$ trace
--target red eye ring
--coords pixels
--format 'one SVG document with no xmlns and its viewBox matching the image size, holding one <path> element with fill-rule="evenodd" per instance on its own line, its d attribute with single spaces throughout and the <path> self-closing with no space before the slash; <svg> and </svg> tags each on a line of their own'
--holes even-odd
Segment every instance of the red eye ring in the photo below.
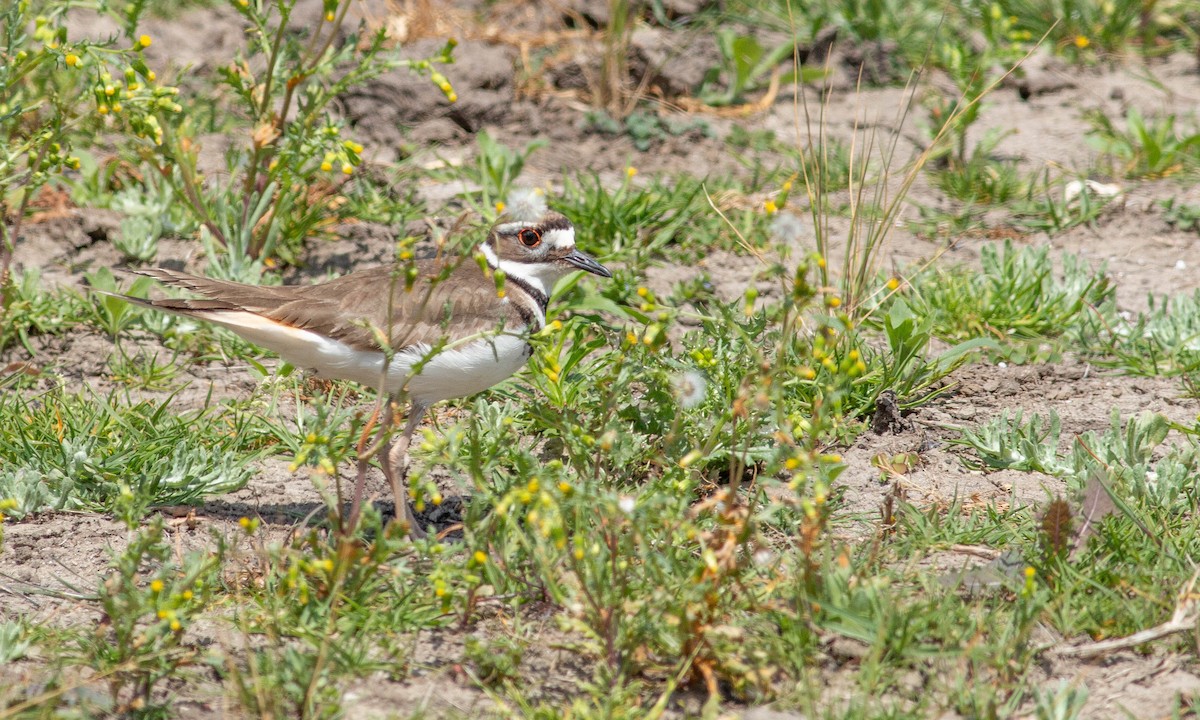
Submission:
<svg viewBox="0 0 1200 720">
<path fill-rule="evenodd" d="M 523 228 L 518 234 L 518 238 L 523 245 L 528 248 L 535 248 L 541 243 L 541 237 L 537 230 L 530 228 Z"/>
</svg>

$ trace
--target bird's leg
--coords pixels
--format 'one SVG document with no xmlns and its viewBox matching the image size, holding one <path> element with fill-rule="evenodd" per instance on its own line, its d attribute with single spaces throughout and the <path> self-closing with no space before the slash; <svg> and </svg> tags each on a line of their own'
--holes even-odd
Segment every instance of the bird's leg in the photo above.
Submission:
<svg viewBox="0 0 1200 720">
<path fill-rule="evenodd" d="M 411 536 L 421 539 L 427 535 L 417 522 L 412 508 L 409 502 L 406 485 L 410 459 L 408 453 L 412 437 L 428 407 L 413 400 L 405 428 L 401 436 L 380 449 L 379 460 L 392 487 L 395 499 L 396 519 L 401 520 L 401 512 L 410 529 Z"/>
<path fill-rule="evenodd" d="M 365 487 L 367 464 L 369 456 L 364 454 L 370 450 L 364 446 L 366 442 L 366 433 L 370 431 L 371 423 L 378 419 L 379 410 L 377 409 L 364 432 L 358 448 L 358 470 L 347 522 L 343 525 L 348 533 L 356 527 L 359 518 Z M 394 421 L 394 415 L 392 403 L 389 399 L 384 405 L 383 419 L 371 444 L 372 447 L 380 447 L 389 432 Z"/>
</svg>

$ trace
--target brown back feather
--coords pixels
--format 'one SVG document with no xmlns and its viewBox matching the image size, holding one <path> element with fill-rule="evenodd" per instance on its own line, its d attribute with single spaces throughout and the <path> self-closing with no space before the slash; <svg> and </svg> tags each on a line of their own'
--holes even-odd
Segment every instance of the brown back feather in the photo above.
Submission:
<svg viewBox="0 0 1200 720">
<path fill-rule="evenodd" d="M 418 278 L 410 292 L 406 292 L 402 273 L 393 278 L 391 266 L 378 267 L 355 272 L 327 282 L 308 286 L 256 286 L 202 277 L 165 269 L 150 269 L 136 271 L 168 284 L 204 295 L 207 299 L 169 299 L 150 301 L 154 307 L 183 314 L 203 315 L 223 311 L 248 311 L 288 325 L 327 335 L 358 349 L 373 350 L 381 349 L 371 326 L 388 331 L 392 349 L 397 350 L 416 344 L 434 345 L 447 335 L 446 328 L 451 316 L 455 322 L 455 335 L 468 335 L 506 328 L 513 332 L 527 323 L 517 305 L 526 299 L 513 298 L 514 302 L 499 303 L 493 281 L 483 277 L 480 268 L 468 259 L 450 266 L 439 260 L 423 260 L 416 263 Z M 443 280 L 434 281 L 445 272 L 449 273 Z M 389 319 L 389 294 L 392 299 Z M 520 290 L 509 285 L 508 291 Z"/>
</svg>

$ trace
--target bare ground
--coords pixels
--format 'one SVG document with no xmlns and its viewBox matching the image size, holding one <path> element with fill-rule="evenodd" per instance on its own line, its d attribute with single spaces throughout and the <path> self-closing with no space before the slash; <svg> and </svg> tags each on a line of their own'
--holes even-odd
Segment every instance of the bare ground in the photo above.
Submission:
<svg viewBox="0 0 1200 720">
<path fill-rule="evenodd" d="M 626 136 L 606 137 L 581 130 L 582 106 L 572 91 L 571 51 L 546 73 L 551 85 L 533 93 L 518 80 L 519 53 L 512 43 L 490 41 L 484 31 L 464 38 L 447 73 L 462 99 L 454 108 L 424 82 L 395 72 L 346 102 L 346 110 L 374 162 L 388 164 L 405 143 L 430 161 L 469 158 L 474 150 L 473 132 L 482 129 L 510 147 L 545 137 L 551 145 L 534 155 L 523 179 L 531 184 L 558 184 L 563 168 L 587 168 L 616 185 L 629 164 L 641 170 L 639 180 L 660 173 L 744 173 L 723 139 L 733 125 L 795 138 L 798 114 L 787 89 L 769 109 L 737 118 L 707 116 L 715 135 L 668 138 L 648 153 L 637 152 Z M 1189 424 L 1200 410 L 1196 400 L 1183 398 L 1177 381 L 1118 376 L 1073 360 L 1055 365 L 966 367 L 953 374 L 956 390 L 916 412 L 900 434 L 865 434 L 843 452 L 848 468 L 842 476 L 844 521 L 838 527 L 848 542 L 866 541 L 887 487 L 870 461 L 876 454 L 922 450 L 924 463 L 901 480 L 907 500 L 919 507 L 947 506 L 956 498 L 969 506 L 1037 503 L 1064 489 L 1056 479 L 1029 473 L 967 471 L 946 444 L 950 425 L 979 425 L 1003 410 L 1058 411 L 1065 437 L 1107 427 L 1113 406 L 1126 417 L 1148 409 Z M 997 150 L 1031 169 L 1054 165 L 1086 171 L 1095 153 L 1084 141 L 1084 110 L 1098 108 L 1115 116 L 1131 105 L 1150 112 L 1187 112 L 1200 104 L 1200 80 L 1193 60 L 1179 56 L 1160 62 L 1065 70 L 1048 61 L 1030 64 L 1036 94 L 1023 100 L 1017 87 L 1001 87 L 987 99 L 979 130 L 1009 131 Z M 87 624 L 96 621 L 95 606 L 72 595 L 90 592 L 112 553 L 123 548 L 128 532 L 109 517 L 59 512 L 7 524 L 0 562 L 0 618 L 22 614 L 47 623 Z M 1093 223 L 1056 237 L 1020 236 L 1018 242 L 1048 245 L 1107 263 L 1125 310 L 1143 309 L 1147 293 L 1180 293 L 1199 287 L 1197 236 L 1168 226 L 1155 202 L 1182 192 L 1166 182 L 1137 185 Z M 380 717 L 402 711 L 470 717 L 495 707 L 462 673 L 463 631 L 423 631 L 412 641 L 409 678 L 366 677 L 346 692 L 347 717 Z M 1047 687 L 1064 680 L 1089 687 L 1088 717 L 1162 716 L 1178 696 L 1200 696 L 1200 669 L 1189 659 L 1154 652 L 1119 654 L 1098 662 L 1048 660 L 1037 671 Z M 170 536 L 180 551 L 208 543 L 211 529 L 235 535 L 240 516 L 261 516 L 267 539 L 280 539 L 321 502 L 309 477 L 274 459 L 264 461 L 248 487 L 172 518 Z M 39 266 L 48 281 L 77 287 L 86 270 L 118 266 L 120 258 L 105 240 L 116 223 L 107 211 L 76 209 L 28 226 L 16 249 L 17 266 Z M 15 348 L 0 358 L 0 366 L 27 358 L 45 370 L 47 381 L 104 391 L 111 386 L 104 364 L 113 342 L 96 332 L 81 330 L 63 337 L 38 338 L 35 357 Z M 226 54 L 239 35 L 235 16 L 202 10 L 154 24 L 155 52 L 169 45 L 173 52 L 153 59 L 203 69 Z M 896 128 L 896 108 L 910 97 L 897 88 L 855 90 L 843 72 L 824 114 L 828 134 L 849 139 L 857 123 L 901 135 L 900 147 L 917 150 L 915 127 Z M 347 226 L 341 240 L 312 245 L 307 266 L 288 280 L 296 282 L 385 260 L 400 229 L 362 224 Z M 565 696 L 589 671 L 573 653 L 554 649 L 555 625 L 550 613 L 525 618 L 527 636 L 536 637 L 522 667 L 530 682 L 549 695 Z M 257 381 L 247 367 L 214 364 L 188 367 L 189 386 L 173 402 L 181 410 L 199 407 L 206 398 L 241 397 L 254 392 Z M 703 270 L 710 274 L 720 293 L 733 298 L 755 277 L 756 260 L 715 252 L 696 266 L 652 269 L 648 282 L 660 289 Z M 899 227 L 892 232 L 885 263 L 901 269 L 944 252 L 943 261 L 974 262 L 987 237 L 955 238 L 950 250 Z M 712 62 L 711 38 L 673 38 L 660 33 L 642 38 L 639 51 Z M 200 679 L 176 700 L 177 717 L 209 717 L 225 703 L 213 685 Z M 831 687 L 853 688 L 854 657 L 832 653 L 818 674 Z M 193 244 L 181 241 L 163 243 L 161 262 L 193 269 Z M 0 669 L 2 681 L 23 684 L 37 680 L 37 657 Z M 559 18 L 535 14 L 506 18 L 528 33 L 558 29 Z M 508 632 L 500 612 L 470 632 Z M 922 178 L 911 193 L 915 203 L 936 203 Z M 746 718 L 800 717 L 759 707 L 746 710 Z M 670 69 L 657 83 L 686 82 L 688 66 Z M 421 186 L 425 198 L 451 197 L 455 188 Z M 385 496 L 382 478 L 374 478 L 371 490 Z M 215 630 L 212 642 L 229 642 Z"/>
</svg>

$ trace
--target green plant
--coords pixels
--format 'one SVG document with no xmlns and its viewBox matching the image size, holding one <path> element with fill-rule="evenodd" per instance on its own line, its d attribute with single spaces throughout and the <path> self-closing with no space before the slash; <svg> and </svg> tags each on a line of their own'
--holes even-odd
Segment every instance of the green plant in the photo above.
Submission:
<svg viewBox="0 0 1200 720">
<path fill-rule="evenodd" d="M 523 648 L 520 642 L 512 638 L 502 637 L 483 639 L 476 637 L 468 637 L 465 642 L 464 654 L 473 663 L 475 676 L 478 682 L 486 686 L 496 686 L 508 683 L 513 683 L 519 680 L 519 668 L 523 654 Z"/>
<path fill-rule="evenodd" d="M 721 28 L 716 33 L 717 48 L 720 54 L 720 66 L 708 70 L 697 93 L 698 98 L 707 105 L 725 106 L 744 102 L 746 94 L 760 89 L 781 64 L 792 57 L 795 43 L 788 41 L 781 42 L 768 50 L 752 35 L 744 35 L 731 28 Z M 786 81 L 777 78 L 775 82 Z"/>
<path fill-rule="evenodd" d="M 961 159 L 950 159 L 944 168 L 930 171 L 934 182 L 948 197 L 971 204 L 1002 204 L 1026 195 L 1028 191 L 1029 181 L 1023 177 L 1015 160 L 997 160 L 991 156 L 1001 137 L 993 134 L 978 143 L 970 153 Z"/>
<path fill-rule="evenodd" d="M 1055 0 L 1049 4 L 1026 0 L 997 0 L 993 5 L 1001 17 L 1010 18 L 1014 29 L 1035 38 L 1045 36 L 1055 51 L 1073 59 L 1092 61 L 1107 54 L 1121 55 L 1135 49 L 1146 55 L 1169 51 L 1173 46 L 1186 42 L 1189 27 L 1194 27 L 1196 12 L 1185 3 L 1154 13 L 1154 7 L 1130 0 L 1120 0 L 1105 3 L 1094 0 Z"/>
<path fill-rule="evenodd" d="M 589 129 L 611 135 L 626 134 L 630 137 L 636 149 L 645 152 L 668 136 L 681 136 L 693 131 L 697 131 L 707 137 L 711 137 L 713 133 L 708 123 L 702 118 L 664 116 L 650 112 L 635 111 L 626 116 L 623 121 L 618 121 L 601 111 L 589 111 L 585 116 L 583 122 Z"/>
<path fill-rule="evenodd" d="M 63 173 L 80 166 L 80 160 L 71 153 L 75 140 L 104 129 L 145 133 L 157 126 L 156 114 L 163 105 L 173 105 L 174 88 L 157 84 L 141 53 L 152 41 L 148 36 L 136 34 L 144 3 L 132 3 L 121 12 L 103 8 L 119 25 L 121 34 L 100 42 L 69 39 L 66 20 L 70 3 L 47 0 L 21 0 L 7 4 L 0 14 L 0 78 L 0 136 L 4 141 L 0 154 L 0 328 L 9 323 L 10 305 L 18 301 L 11 276 L 13 248 L 31 201 L 42 187 Z"/>
<path fill-rule="evenodd" d="M 89 287 L 97 291 L 92 294 L 92 301 L 88 306 L 91 321 L 118 342 L 122 333 L 136 321 L 140 314 L 136 307 L 116 295 L 123 294 L 140 298 L 147 297 L 150 289 L 154 286 L 154 280 L 148 277 L 138 277 L 128 288 L 118 292 L 117 280 L 108 268 L 103 267 L 85 276 Z"/>
<path fill-rule="evenodd" d="M 330 103 L 349 89 L 398 67 L 429 76 L 453 102 L 456 96 L 450 84 L 435 68 L 435 63 L 450 62 L 454 41 L 449 41 L 433 59 L 403 60 L 386 50 L 387 34 L 382 29 L 363 39 L 352 31 L 339 41 L 350 0 L 325 3 L 325 22 L 305 35 L 288 32 L 294 2 L 282 0 L 269 4 L 230 2 L 249 25 L 247 49 L 230 64 L 220 67 L 221 78 L 247 120 L 249 145 L 232 149 L 228 162 L 232 171 L 226 184 L 204 183 L 197 168 L 197 146 L 191 125 L 183 118 L 165 122 L 146 153 L 201 225 L 201 235 L 212 260 L 211 272 L 221 277 L 256 280 L 261 274 L 263 260 L 272 254 L 292 262 L 302 240 L 336 215 L 334 199 L 341 184 L 361 162 L 362 145 L 342 136 L 342 127 L 329 110 Z"/>
<path fill-rule="evenodd" d="M 952 442 L 971 448 L 980 461 L 964 457 L 963 462 L 973 469 L 1011 469 L 1029 472 L 1040 472 L 1051 475 L 1062 475 L 1069 467 L 1059 460 L 1058 449 L 1061 431 L 1061 421 L 1057 413 L 1051 409 L 1048 417 L 1044 418 L 1034 412 L 1026 423 L 1023 412 L 1018 410 L 1012 418 L 1006 411 L 978 429 L 962 428 L 962 437 Z"/>
<path fill-rule="evenodd" d="M 11 278 L 5 289 L 5 303 L 0 312 L 0 352 L 17 342 L 31 355 L 36 353 L 30 341 L 34 335 L 63 333 L 82 321 L 85 310 L 77 295 L 67 292 L 49 293 L 42 287 L 40 270 L 27 267 L 16 280 Z"/>
<path fill-rule="evenodd" d="M 546 145 L 546 141 L 541 139 L 532 140 L 521 150 L 514 150 L 492 139 L 484 130 L 476 135 L 478 150 L 475 167 L 471 179 L 478 184 L 479 203 L 475 206 L 478 212 L 486 217 L 490 216 L 500 207 L 499 203 L 508 197 L 514 182 L 520 175 L 529 157 L 536 151 Z"/>
<path fill-rule="evenodd" d="M 1147 120 L 1135 106 L 1126 112 L 1125 129 L 1119 129 L 1107 115 L 1099 111 L 1088 112 L 1086 116 L 1092 126 L 1088 138 L 1100 151 L 1116 160 L 1115 173 L 1130 178 L 1164 177 L 1200 166 L 1200 130 L 1180 132 L 1176 127 L 1176 118 L 1173 114 Z"/>
<path fill-rule="evenodd" d="M 187 235 L 195 230 L 194 224 L 186 217 L 181 199 L 177 197 L 171 185 L 153 173 L 147 173 L 141 186 L 130 186 L 116 192 L 106 206 L 121 213 L 119 233 L 111 242 L 128 260 L 149 261 L 156 257 L 159 238 L 168 235 Z"/>
<path fill-rule="evenodd" d="M 980 252 L 979 272 L 935 265 L 911 279 L 911 293 L 906 296 L 917 315 L 931 319 L 936 336 L 949 340 L 961 340 L 973 337 L 992 337 L 1001 342 L 1055 339 L 1086 322 L 1091 309 L 1104 306 L 1113 300 L 1115 289 L 1104 270 L 1093 271 L 1077 258 L 1064 255 L 1062 279 L 1055 275 L 1048 248 L 1016 247 L 1008 240 L 1002 245 L 985 245 Z"/>
<path fill-rule="evenodd" d="M 1083 191 L 1076 193 L 1067 192 L 1067 186 L 1057 180 L 1052 181 L 1048 167 L 1042 175 L 1040 184 L 1037 180 L 1029 183 L 1025 197 L 1013 204 L 1016 226 L 1031 231 L 1058 234 L 1078 225 L 1090 223 L 1097 219 L 1113 196 L 1094 195 L 1083 181 Z"/>
<path fill-rule="evenodd" d="M 684 177 L 669 182 L 653 181 L 645 188 L 632 183 L 637 169 L 630 168 L 623 183 L 614 191 L 609 190 L 597 175 L 581 174 L 563 179 L 563 193 L 554 203 L 555 207 L 575 219 L 578 242 L 585 247 L 604 245 L 608 250 L 606 257 L 623 258 L 638 266 L 673 244 L 703 246 L 709 238 L 696 226 L 695 213 L 702 207 L 704 184 L 697 179 Z M 714 224 L 711 231 L 715 235 L 718 229 Z"/>
<path fill-rule="evenodd" d="M 1200 370 L 1200 294 L 1171 297 L 1149 296 L 1148 309 L 1133 316 L 1121 315 L 1108 307 L 1084 316 L 1078 330 L 1072 334 L 1098 365 L 1117 367 L 1128 373 L 1143 375 L 1187 375 Z"/>
<path fill-rule="evenodd" d="M 1179 202 L 1177 204 L 1177 198 L 1172 197 L 1158 202 L 1159 206 L 1163 209 L 1165 220 L 1174 227 L 1181 231 L 1193 230 L 1200 234 L 1200 206 Z"/>
<path fill-rule="evenodd" d="M 170 413 L 170 397 L 160 403 L 123 401 L 113 394 L 107 397 L 68 393 L 58 387 L 32 401 L 17 393 L 0 394 L 0 417 L 12 418 L 0 424 L 0 456 L 6 460 L 0 471 L 0 498 L 16 498 L 18 506 L 9 513 L 19 517 L 48 508 L 115 512 L 134 525 L 150 505 L 190 503 L 206 495 L 239 489 L 249 479 L 251 454 L 236 452 L 241 446 L 238 417 L 216 418 L 210 409 L 184 417 Z"/>
<path fill-rule="evenodd" d="M 20 659 L 25 656 L 31 645 L 30 637 L 30 628 L 24 619 L 17 619 L 0 623 L 0 662 L 7 664 Z"/>
<path fill-rule="evenodd" d="M 181 667 L 194 662 L 196 651 L 184 643 L 187 627 L 212 599 L 220 583 L 219 573 L 225 554 L 224 541 L 216 535 L 213 547 L 205 551 L 191 553 L 177 562 L 171 562 L 171 545 L 165 541 L 162 517 L 154 517 L 146 527 L 134 535 L 125 550 L 113 558 L 110 572 L 99 586 L 97 594 L 103 616 L 97 632 L 80 634 L 78 652 L 100 677 L 106 678 L 113 706 L 117 712 L 144 715 L 153 707 L 155 686 L 176 674 Z"/>
</svg>

